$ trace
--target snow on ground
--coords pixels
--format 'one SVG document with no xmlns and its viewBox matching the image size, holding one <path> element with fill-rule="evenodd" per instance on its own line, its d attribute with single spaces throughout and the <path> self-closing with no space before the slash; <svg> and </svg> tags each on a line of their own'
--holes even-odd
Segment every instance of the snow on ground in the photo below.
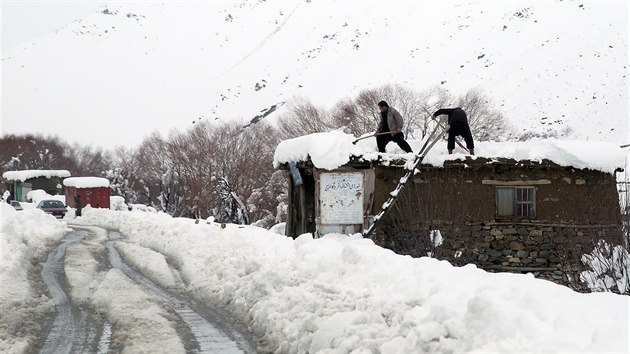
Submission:
<svg viewBox="0 0 630 354">
<path fill-rule="evenodd" d="M 285 235 L 286 233 L 286 222 L 282 222 L 275 225 L 270 228 L 269 231 L 275 233 L 282 235 Z"/>
<path fill-rule="evenodd" d="M 83 240 L 83 244 L 79 243 L 73 243 L 68 245 L 65 252 L 64 263 L 64 273 L 68 282 L 70 290 L 70 297 L 75 302 L 85 305 L 90 304 L 90 296 L 98 282 L 97 276 L 100 264 L 92 255 L 92 247 L 98 247 L 95 240 Z M 103 230 L 95 228 L 93 230 L 95 237 L 102 238 L 98 230 Z"/>
<path fill-rule="evenodd" d="M 161 286 L 167 288 L 173 288 L 176 286 L 176 282 L 164 255 L 147 248 L 141 247 L 136 244 L 131 243 L 117 242 L 115 246 L 118 251 L 125 260 L 127 260 L 130 265 L 152 279 Z"/>
<path fill-rule="evenodd" d="M 47 296 L 40 296 L 29 281 L 29 273 L 33 268 L 33 264 L 44 261 L 47 252 L 53 243 L 61 239 L 67 230 L 66 223 L 58 220 L 54 217 L 36 209 L 32 210 L 15 211 L 12 207 L 5 203 L 0 203 L 0 352 L 9 352 L 13 350 L 20 352 L 29 350 L 35 341 L 33 332 L 41 329 L 41 324 L 35 321 L 45 314 L 54 311 L 54 305 Z"/>
<path fill-rule="evenodd" d="M 106 274 L 93 295 L 94 302 L 98 310 L 105 313 L 108 321 L 116 324 L 121 338 L 112 338 L 124 342 L 123 346 L 126 352 L 135 353 L 141 353 L 145 352 L 152 353 L 160 352 L 167 353 L 185 353 L 184 346 L 169 319 L 170 315 L 158 305 L 159 299 L 149 294 L 125 275 L 119 269 L 111 269 Z"/>
<path fill-rule="evenodd" d="M 527 160 L 541 162 L 544 158 L 562 166 L 571 166 L 576 168 L 597 170 L 613 174 L 616 169 L 625 167 L 626 152 L 616 144 L 600 141 L 580 141 L 549 139 L 536 139 L 523 142 L 495 142 L 491 141 L 475 142 L 475 158 L 480 157 L 492 159 L 497 158 L 510 158 L 519 161 Z M 397 155 L 402 152 L 395 143 L 390 143 L 386 154 L 378 154 L 375 139 L 366 139 L 354 144 L 355 137 L 337 130 L 325 133 L 317 133 L 283 141 L 276 148 L 274 156 L 274 166 L 277 167 L 283 163 L 305 161 L 310 157 L 314 165 L 319 168 L 330 170 L 336 169 L 346 163 L 353 157 L 360 157 L 367 161 L 379 159 L 390 160 L 394 158 L 404 158 L 410 160 L 414 158 L 413 154 Z M 423 162 L 436 166 L 443 166 L 445 161 L 461 159 L 467 157 L 458 148 L 452 156 L 447 153 L 445 141 L 440 141 L 429 152 Z M 408 140 L 414 152 L 418 152 L 423 145 L 423 141 Z"/>
<path fill-rule="evenodd" d="M 188 291 L 198 300 L 222 305 L 245 322 L 263 339 L 267 350 L 283 352 L 426 352 L 627 352 L 630 348 L 628 340 L 630 297 L 606 293 L 581 294 L 559 285 L 527 275 L 487 273 L 471 265 L 459 268 L 435 259 L 401 256 L 374 245 L 372 241 L 356 236 L 328 235 L 318 240 L 307 234 L 295 240 L 260 228 L 230 225 L 223 228 L 213 223 L 196 224 L 190 219 L 174 218 L 162 213 L 122 212 L 87 208 L 77 222 L 120 230 L 128 241 L 160 253 L 177 263 Z M 114 275 L 109 275 L 111 283 L 103 282 L 103 294 L 122 292 L 113 284 L 126 285 Z M 165 267 L 155 266 L 153 272 L 170 272 Z M 143 251 L 126 256 L 146 258 Z"/>
<path fill-rule="evenodd" d="M 123 348 L 125 353 L 185 353 L 185 348 L 170 320 L 171 315 L 159 306 L 160 301 L 155 297 L 147 293 L 140 285 L 136 284 L 118 269 L 112 268 L 103 273 L 98 272 L 99 262 L 94 259 L 89 244 L 81 243 L 76 243 L 68 246 L 64 266 L 66 277 L 71 288 L 73 301 L 78 301 L 95 307 L 99 312 L 103 313 L 108 321 L 116 326 L 116 330 L 112 333 L 112 341 Z M 95 239 L 91 247 L 103 247 Z"/>
<path fill-rule="evenodd" d="M 197 300 L 224 307 L 263 338 L 264 350 L 283 352 L 371 352 L 378 353 L 435 351 L 444 352 L 625 352 L 629 350 L 630 297 L 606 293 L 580 294 L 562 286 L 527 275 L 487 273 L 473 266 L 453 267 L 448 262 L 397 255 L 358 236 L 328 235 L 318 240 L 307 234 L 295 240 L 257 227 L 205 223 L 195 224 L 193 219 L 173 218 L 163 213 L 125 212 L 86 208 L 83 216 L 72 222 L 121 230 L 126 238 L 115 245 L 129 262 L 152 279 L 165 284 L 174 276 L 166 263 L 166 258 L 176 263 L 189 293 Z M 104 233 L 94 232 L 92 238 L 68 246 L 65 270 L 74 300 L 93 305 L 126 334 L 112 339 L 132 351 L 153 350 L 184 351 L 169 317 L 160 307 L 158 301 L 116 269 L 100 271 L 92 247 L 103 247 Z M 0 351 L 25 351 L 34 339 L 13 327 L 54 309 L 47 297 L 35 297 L 27 276 L 34 260 L 40 259 L 52 242 L 60 240 L 67 229 L 66 224 L 38 210 L 14 211 L 10 206 L 0 203 L 0 283 Z M 148 337 L 143 327 L 159 328 Z"/>
<path fill-rule="evenodd" d="M 64 179 L 63 184 L 68 187 L 85 188 L 109 187 L 109 180 L 105 178 L 97 177 L 72 177 Z"/>
</svg>

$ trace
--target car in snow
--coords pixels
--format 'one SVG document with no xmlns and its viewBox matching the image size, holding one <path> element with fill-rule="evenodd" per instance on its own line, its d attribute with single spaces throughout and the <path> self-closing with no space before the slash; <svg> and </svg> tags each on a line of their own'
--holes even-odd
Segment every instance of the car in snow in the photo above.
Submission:
<svg viewBox="0 0 630 354">
<path fill-rule="evenodd" d="M 36 207 L 43 210 L 45 212 L 54 216 L 58 218 L 63 218 L 67 211 L 66 207 L 60 200 L 50 200 L 44 200 L 40 201 Z"/>
<path fill-rule="evenodd" d="M 19 211 L 23 210 L 23 208 L 20 203 L 21 202 L 17 201 L 13 200 L 15 201 L 10 201 L 10 205 L 16 210 Z"/>
</svg>

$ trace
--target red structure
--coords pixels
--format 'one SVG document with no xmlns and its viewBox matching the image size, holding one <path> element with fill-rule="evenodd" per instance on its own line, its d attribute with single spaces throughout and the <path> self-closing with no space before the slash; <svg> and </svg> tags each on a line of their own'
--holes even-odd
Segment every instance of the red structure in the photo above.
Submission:
<svg viewBox="0 0 630 354">
<path fill-rule="evenodd" d="M 110 195 L 109 182 L 106 178 L 92 177 L 73 177 L 64 179 L 66 205 L 73 208 L 76 208 L 74 197 L 79 196 L 83 207 L 89 205 L 94 208 L 110 208 Z"/>
</svg>

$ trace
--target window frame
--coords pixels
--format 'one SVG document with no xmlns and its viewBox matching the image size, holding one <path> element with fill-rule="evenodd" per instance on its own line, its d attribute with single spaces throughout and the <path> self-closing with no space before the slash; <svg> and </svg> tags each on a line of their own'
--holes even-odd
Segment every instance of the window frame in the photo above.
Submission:
<svg viewBox="0 0 630 354">
<path fill-rule="evenodd" d="M 536 202 L 536 187 L 527 185 L 517 186 L 495 186 L 495 214 L 497 219 L 532 219 L 536 218 L 537 211 Z M 498 191 L 501 190 L 511 190 L 511 215 L 501 215 L 500 213 L 501 209 L 506 209 L 501 207 L 502 201 L 499 196 L 503 194 Z M 519 200 L 519 190 L 525 190 L 527 200 Z M 518 215 L 520 210 L 528 210 L 530 211 L 529 215 Z M 530 205 L 530 208 L 525 207 L 525 209 L 519 209 L 519 207 Z"/>
</svg>

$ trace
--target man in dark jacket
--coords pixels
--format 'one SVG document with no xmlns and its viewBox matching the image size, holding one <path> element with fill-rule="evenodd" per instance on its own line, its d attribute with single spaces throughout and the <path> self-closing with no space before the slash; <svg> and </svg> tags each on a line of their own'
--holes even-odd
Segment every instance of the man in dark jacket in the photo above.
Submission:
<svg viewBox="0 0 630 354">
<path fill-rule="evenodd" d="M 76 210 L 75 212 L 75 216 L 79 217 L 82 213 L 82 203 L 81 199 L 79 195 L 75 195 L 74 198 Z"/>
<path fill-rule="evenodd" d="M 396 110 L 388 105 L 386 101 L 380 101 L 378 104 L 381 114 L 381 119 L 376 134 L 389 133 L 391 134 L 376 135 L 378 149 L 381 153 L 385 152 L 386 145 L 392 141 L 396 142 L 401 149 L 408 153 L 412 152 L 411 148 L 404 138 L 404 134 L 402 133 L 403 121 L 401 114 Z"/>
<path fill-rule="evenodd" d="M 463 137 L 466 143 L 466 146 L 472 156 L 474 153 L 474 143 L 468 122 L 467 116 L 464 110 L 459 107 L 455 108 L 441 108 L 432 115 L 433 120 L 438 116 L 444 114 L 448 114 L 448 124 L 450 127 L 448 131 L 448 138 L 447 147 L 449 154 L 452 154 L 455 147 L 455 137 L 459 135 Z"/>
</svg>

